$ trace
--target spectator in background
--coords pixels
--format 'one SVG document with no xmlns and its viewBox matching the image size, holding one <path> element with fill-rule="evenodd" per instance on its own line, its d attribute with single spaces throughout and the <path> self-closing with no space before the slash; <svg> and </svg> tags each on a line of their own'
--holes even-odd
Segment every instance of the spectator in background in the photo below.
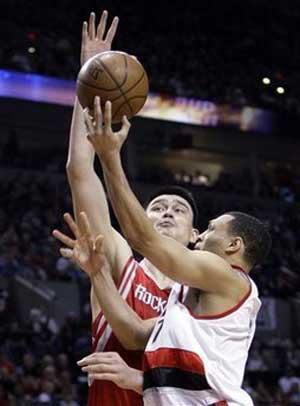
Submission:
<svg viewBox="0 0 300 406">
<path fill-rule="evenodd" d="M 279 379 L 278 383 L 283 393 L 289 396 L 291 395 L 296 398 L 298 395 L 299 399 L 297 400 L 300 400 L 300 377 L 295 374 L 293 369 L 292 368 L 288 368 L 285 372 L 283 376 Z"/>
</svg>

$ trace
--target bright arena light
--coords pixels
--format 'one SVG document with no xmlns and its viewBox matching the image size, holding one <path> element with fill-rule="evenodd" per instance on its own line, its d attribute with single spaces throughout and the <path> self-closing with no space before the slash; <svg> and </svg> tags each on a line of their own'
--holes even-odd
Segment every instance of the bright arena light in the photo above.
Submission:
<svg viewBox="0 0 300 406">
<path fill-rule="evenodd" d="M 32 54 L 36 52 L 36 51 L 35 47 L 29 47 L 28 50 L 28 52 Z"/>
<path fill-rule="evenodd" d="M 276 91 L 278 92 L 276 93 L 283 94 L 285 93 L 285 89 L 283 87 L 279 86 L 280 87 L 277 87 Z"/>
<path fill-rule="evenodd" d="M 269 85 L 271 82 L 271 81 L 268 77 L 264 77 L 262 80 L 262 81 L 265 85 Z"/>
</svg>

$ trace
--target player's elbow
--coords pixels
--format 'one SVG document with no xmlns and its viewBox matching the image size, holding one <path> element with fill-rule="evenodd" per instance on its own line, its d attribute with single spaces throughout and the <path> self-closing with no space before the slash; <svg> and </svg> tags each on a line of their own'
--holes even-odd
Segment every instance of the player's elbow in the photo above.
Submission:
<svg viewBox="0 0 300 406">
<path fill-rule="evenodd" d="M 143 334 L 137 334 L 125 343 L 123 344 L 124 346 L 127 350 L 136 351 L 140 351 L 140 350 L 144 351 L 146 347 L 147 341 L 147 340 Z"/>
<path fill-rule="evenodd" d="M 132 323 L 130 331 L 130 334 L 123 335 L 120 340 L 125 349 L 134 351 L 139 350 L 144 350 L 146 347 L 147 342 L 150 334 L 149 333 L 143 321 L 142 321 L 138 323 Z"/>
<path fill-rule="evenodd" d="M 68 178 L 69 181 L 71 181 L 76 178 L 79 174 L 78 167 L 76 167 L 76 165 L 74 161 L 69 159 L 66 164 L 66 171 Z"/>
<path fill-rule="evenodd" d="M 84 165 L 82 165 L 82 163 L 77 162 L 74 160 L 68 160 L 67 164 L 66 165 L 66 171 L 69 183 L 71 183 L 76 182 L 81 180 L 85 181 L 86 180 L 88 168 Z"/>
<path fill-rule="evenodd" d="M 146 346 L 145 343 L 136 340 L 132 340 L 125 343 L 122 343 L 125 349 L 131 351 L 144 351 Z"/>
<path fill-rule="evenodd" d="M 145 232 L 145 230 L 139 230 L 139 232 L 138 233 L 134 231 L 129 233 L 126 235 L 126 239 L 130 247 L 139 252 L 143 255 L 147 252 L 150 247 L 153 246 L 154 241 L 152 232 L 150 233 Z"/>
</svg>

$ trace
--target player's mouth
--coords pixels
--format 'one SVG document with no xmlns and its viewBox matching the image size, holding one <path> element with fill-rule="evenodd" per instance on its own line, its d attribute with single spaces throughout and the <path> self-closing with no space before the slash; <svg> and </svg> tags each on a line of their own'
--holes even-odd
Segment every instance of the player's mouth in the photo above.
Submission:
<svg viewBox="0 0 300 406">
<path fill-rule="evenodd" d="M 159 222 L 158 225 L 158 226 L 163 227 L 167 227 L 165 228 L 169 227 L 173 227 L 175 224 L 173 222 L 169 221 L 161 221 L 163 222 Z"/>
</svg>

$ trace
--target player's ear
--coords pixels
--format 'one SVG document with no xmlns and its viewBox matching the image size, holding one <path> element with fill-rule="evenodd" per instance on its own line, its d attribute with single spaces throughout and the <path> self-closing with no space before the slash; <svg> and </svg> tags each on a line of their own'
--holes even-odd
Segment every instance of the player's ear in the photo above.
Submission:
<svg viewBox="0 0 300 406">
<path fill-rule="evenodd" d="M 194 228 L 193 227 L 191 234 L 191 236 L 189 242 L 191 244 L 195 244 L 198 239 L 198 238 L 200 234 L 198 229 Z"/>
<path fill-rule="evenodd" d="M 244 243 L 242 238 L 240 237 L 234 237 L 230 239 L 228 244 L 226 248 L 225 247 L 225 252 L 228 254 L 233 254 L 241 250 L 244 250 Z"/>
</svg>

